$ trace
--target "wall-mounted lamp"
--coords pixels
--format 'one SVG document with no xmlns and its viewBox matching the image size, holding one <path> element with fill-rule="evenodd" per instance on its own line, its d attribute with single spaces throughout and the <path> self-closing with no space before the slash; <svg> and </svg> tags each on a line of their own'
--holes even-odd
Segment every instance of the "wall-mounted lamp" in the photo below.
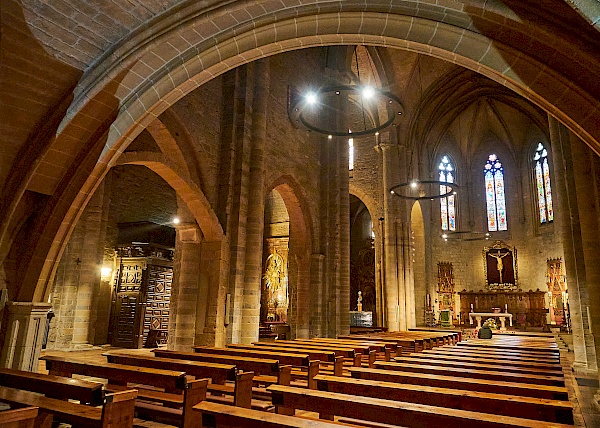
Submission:
<svg viewBox="0 0 600 428">
<path fill-rule="evenodd" d="M 111 279 L 112 269 L 111 267 L 102 267 L 101 270 L 101 280 L 105 281 L 109 281 Z"/>
</svg>

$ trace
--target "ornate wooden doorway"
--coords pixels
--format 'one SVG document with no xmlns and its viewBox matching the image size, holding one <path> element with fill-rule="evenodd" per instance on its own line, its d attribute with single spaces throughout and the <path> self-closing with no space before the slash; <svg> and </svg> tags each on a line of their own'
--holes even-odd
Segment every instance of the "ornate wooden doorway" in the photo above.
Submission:
<svg viewBox="0 0 600 428">
<path fill-rule="evenodd" d="M 108 338 L 110 345 L 127 348 L 141 348 L 150 336 L 155 345 L 156 340 L 165 341 L 168 327 L 170 298 L 173 273 L 172 261 L 173 257 L 173 250 L 149 245 L 132 245 L 125 247 L 120 247 L 117 251 L 118 270 L 115 279 L 112 301 L 111 316 Z"/>
</svg>

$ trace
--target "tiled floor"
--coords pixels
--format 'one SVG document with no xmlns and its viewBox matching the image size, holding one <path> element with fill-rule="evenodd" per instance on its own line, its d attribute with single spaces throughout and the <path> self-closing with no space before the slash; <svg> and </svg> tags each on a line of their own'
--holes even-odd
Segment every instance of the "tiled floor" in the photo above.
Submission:
<svg viewBox="0 0 600 428">
<path fill-rule="evenodd" d="M 572 363 L 574 359 L 572 349 L 568 349 L 571 344 L 569 335 L 561 335 L 559 342 L 561 349 L 561 359 L 567 387 L 569 391 L 569 400 L 573 403 L 575 424 L 576 427 L 596 428 L 600 428 L 600 407 L 595 400 L 594 396 L 599 390 L 598 378 L 580 377 L 576 377 L 571 368 Z M 43 354 L 59 355 L 81 359 L 96 361 L 106 361 L 102 354 L 112 348 L 106 347 L 80 351 L 44 351 Z M 132 352 L 151 355 L 150 349 L 139 349 Z M 40 363 L 40 371 L 45 372 L 45 365 L 42 360 Z"/>
</svg>

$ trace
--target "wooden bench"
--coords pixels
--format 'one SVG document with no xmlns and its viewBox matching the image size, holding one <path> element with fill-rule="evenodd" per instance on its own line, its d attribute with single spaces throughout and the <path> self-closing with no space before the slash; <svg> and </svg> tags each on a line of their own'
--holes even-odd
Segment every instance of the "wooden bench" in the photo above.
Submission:
<svg viewBox="0 0 600 428">
<path fill-rule="evenodd" d="M 238 369 L 254 372 L 253 384 L 258 385 L 265 384 L 269 385 L 274 384 L 290 385 L 291 377 L 291 365 L 281 365 L 277 359 L 264 359 L 234 355 L 216 354 L 210 354 L 164 350 L 153 350 L 155 356 L 159 358 L 165 358 L 184 359 L 192 361 L 212 362 L 226 364 L 235 364 Z"/>
<path fill-rule="evenodd" d="M 184 371 L 169 370 L 110 363 L 97 363 L 67 360 L 61 357 L 45 356 L 40 359 L 46 360 L 46 367 L 50 373 L 69 377 L 75 374 L 98 378 L 106 379 L 108 383 L 107 390 L 116 391 L 126 389 L 133 384 L 140 392 L 140 399 L 135 401 L 136 414 L 143 419 L 167 423 L 186 428 L 198 423 L 193 417 L 199 417 L 191 412 L 192 407 L 199 402 L 206 399 L 208 379 L 190 380 Z"/>
<path fill-rule="evenodd" d="M 565 383 L 564 377 L 549 376 L 532 374 L 504 372 L 502 366 L 498 366 L 493 370 L 480 370 L 472 368 L 460 368 L 411 363 L 389 362 L 376 362 L 374 367 L 378 369 L 431 374 L 437 374 L 449 376 L 455 376 L 496 381 L 505 381 L 564 387 Z"/>
<path fill-rule="evenodd" d="M 542 370 L 562 371 L 562 367 L 556 364 L 543 362 L 520 361 L 514 360 L 502 360 L 491 357 L 483 356 L 475 354 L 460 354 L 449 352 L 445 352 L 441 351 L 426 352 L 419 354 L 414 354 L 429 359 L 435 359 L 445 361 L 457 361 L 479 363 L 487 363 L 485 364 L 493 363 L 498 364 L 499 361 L 504 365 L 508 365 L 517 367 L 543 369 Z"/>
<path fill-rule="evenodd" d="M 254 373 L 250 372 L 243 373 L 238 371 L 235 365 L 231 364 L 223 364 L 211 362 L 204 362 L 173 358 L 160 358 L 126 354 L 122 352 L 113 352 L 105 354 L 109 362 L 126 365 L 185 372 L 188 375 L 198 378 L 212 378 L 212 383 L 207 386 L 208 391 L 219 394 L 225 394 L 233 396 L 233 405 L 249 408 L 251 407 L 252 391 L 252 380 Z M 146 397 L 151 392 L 140 391 L 140 395 Z M 234 382 L 234 385 L 224 385 L 227 380 Z M 177 398 L 176 402 L 180 402 Z"/>
<path fill-rule="evenodd" d="M 14 406 L 39 407 L 35 423 L 36 427 L 50 428 L 52 421 L 61 422 L 80 427 L 132 428 L 133 424 L 135 399 L 138 391 L 130 390 L 105 395 L 102 407 L 96 407 L 43 396 L 37 393 L 23 390 L 0 386 L 0 401 Z"/>
<path fill-rule="evenodd" d="M 277 428 L 281 427 L 290 428 L 340 428 L 340 424 L 336 423 L 330 423 L 321 420 L 317 421 L 314 420 L 279 414 L 269 413 L 248 409 L 239 408 L 216 403 L 206 402 L 202 402 L 195 406 L 193 410 L 202 413 L 202 426 L 208 428 L 254 427 L 269 428 Z"/>
<path fill-rule="evenodd" d="M 378 398 L 444 407 L 471 411 L 568 424 L 574 424 L 572 405 L 569 401 L 551 400 L 492 393 L 479 392 L 475 394 L 468 391 L 445 388 L 358 379 L 343 378 L 330 376 L 317 375 L 317 390 Z"/>
<path fill-rule="evenodd" d="M 451 388 L 469 391 L 473 393 L 480 392 L 500 393 L 501 394 L 525 396 L 546 399 L 568 401 L 568 394 L 566 388 L 552 386 L 500 381 L 493 381 L 469 378 L 396 371 L 362 368 L 350 368 L 351 374 L 353 378 L 420 385 L 436 387 Z"/>
<path fill-rule="evenodd" d="M 339 339 L 346 339 L 360 341 L 370 340 L 374 340 L 382 342 L 396 345 L 400 350 L 400 355 L 406 355 L 410 354 L 414 352 L 421 352 L 425 345 L 423 340 L 412 338 L 396 338 L 384 337 L 377 335 L 348 335 L 346 336 L 338 336 Z M 398 355 L 398 352 L 395 354 Z"/>
<path fill-rule="evenodd" d="M 17 409 L 0 411 L 0 428 L 33 428 L 38 414 L 38 407 L 26 407 Z"/>
<path fill-rule="evenodd" d="M 319 372 L 320 361 L 311 359 L 307 353 L 291 353 L 284 350 L 278 349 L 274 351 L 270 351 L 248 345 L 242 348 L 235 347 L 231 344 L 226 348 L 209 347 L 199 346 L 195 346 L 194 351 L 198 353 L 204 353 L 241 356 L 252 356 L 260 358 L 270 358 L 279 360 L 279 364 L 288 365 L 305 372 L 301 377 L 296 370 L 294 374 L 293 379 L 301 378 L 309 388 L 316 388 L 316 383 L 313 379 Z"/>
<path fill-rule="evenodd" d="M 322 418 L 330 419 L 336 416 L 358 420 L 409 427 L 442 426 L 471 428 L 508 427 L 553 428 L 568 426 L 549 422 L 461 410 L 368 397 L 298 388 L 278 385 L 269 386 L 273 399 L 273 404 L 291 409 L 307 410 L 319 413 Z"/>
<path fill-rule="evenodd" d="M 392 360 L 400 363 L 423 364 L 447 367 L 466 368 L 486 370 L 498 370 L 499 365 L 492 362 L 482 362 L 478 359 L 473 361 L 460 361 L 453 358 L 435 359 L 437 358 L 428 358 L 428 355 L 420 354 L 413 354 L 409 356 L 397 357 Z M 515 366 L 502 364 L 501 369 L 504 372 L 529 374 L 564 377 L 562 370 L 553 370 L 540 368 L 536 368 L 524 366 Z"/>
<path fill-rule="evenodd" d="M 370 351 L 376 351 L 384 361 L 390 361 L 394 353 L 394 357 L 398 347 L 397 343 L 373 341 L 357 341 L 342 339 L 318 338 L 314 338 L 312 339 L 296 339 L 296 341 L 300 341 L 308 343 L 318 344 L 325 343 L 354 347 L 362 349 L 362 354 L 367 356 Z"/>
<path fill-rule="evenodd" d="M 535 358 L 515 356 L 509 356 L 503 353 L 493 353 L 473 351 L 474 350 L 468 351 L 440 348 L 433 350 L 426 350 L 422 352 L 425 354 L 443 354 L 449 356 L 450 359 L 456 356 L 479 357 L 480 360 L 487 359 L 491 361 L 497 361 L 502 364 L 515 362 L 534 363 L 553 369 L 561 367 L 560 363 L 557 361 Z"/>
<path fill-rule="evenodd" d="M 0 385 L 18 389 L 22 389 L 43 394 L 48 397 L 60 399 L 69 399 L 76 400 L 83 404 L 100 405 L 104 402 L 103 384 L 102 383 L 45 374 L 6 368 L 0 368 Z"/>
</svg>

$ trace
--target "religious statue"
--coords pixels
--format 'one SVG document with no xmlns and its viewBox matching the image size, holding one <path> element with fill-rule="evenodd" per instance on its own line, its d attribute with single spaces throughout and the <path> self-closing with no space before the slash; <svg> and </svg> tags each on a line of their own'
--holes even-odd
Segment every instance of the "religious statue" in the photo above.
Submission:
<svg viewBox="0 0 600 428">
<path fill-rule="evenodd" d="M 499 283 L 502 284 L 503 282 L 502 277 L 503 267 L 503 263 L 502 258 L 503 258 L 511 253 L 507 252 L 503 254 L 499 253 L 497 254 L 489 253 L 491 257 L 494 257 L 497 261 L 497 269 L 499 273 Z"/>
<path fill-rule="evenodd" d="M 359 290 L 358 293 L 357 307 L 357 311 L 362 312 L 362 291 Z"/>
<path fill-rule="evenodd" d="M 283 260 L 281 256 L 275 250 L 267 259 L 265 265 L 266 265 L 265 272 L 262 278 L 266 280 L 265 281 L 266 288 L 273 292 L 277 291 L 281 287 L 281 283 L 285 276 L 283 268 Z"/>
</svg>

